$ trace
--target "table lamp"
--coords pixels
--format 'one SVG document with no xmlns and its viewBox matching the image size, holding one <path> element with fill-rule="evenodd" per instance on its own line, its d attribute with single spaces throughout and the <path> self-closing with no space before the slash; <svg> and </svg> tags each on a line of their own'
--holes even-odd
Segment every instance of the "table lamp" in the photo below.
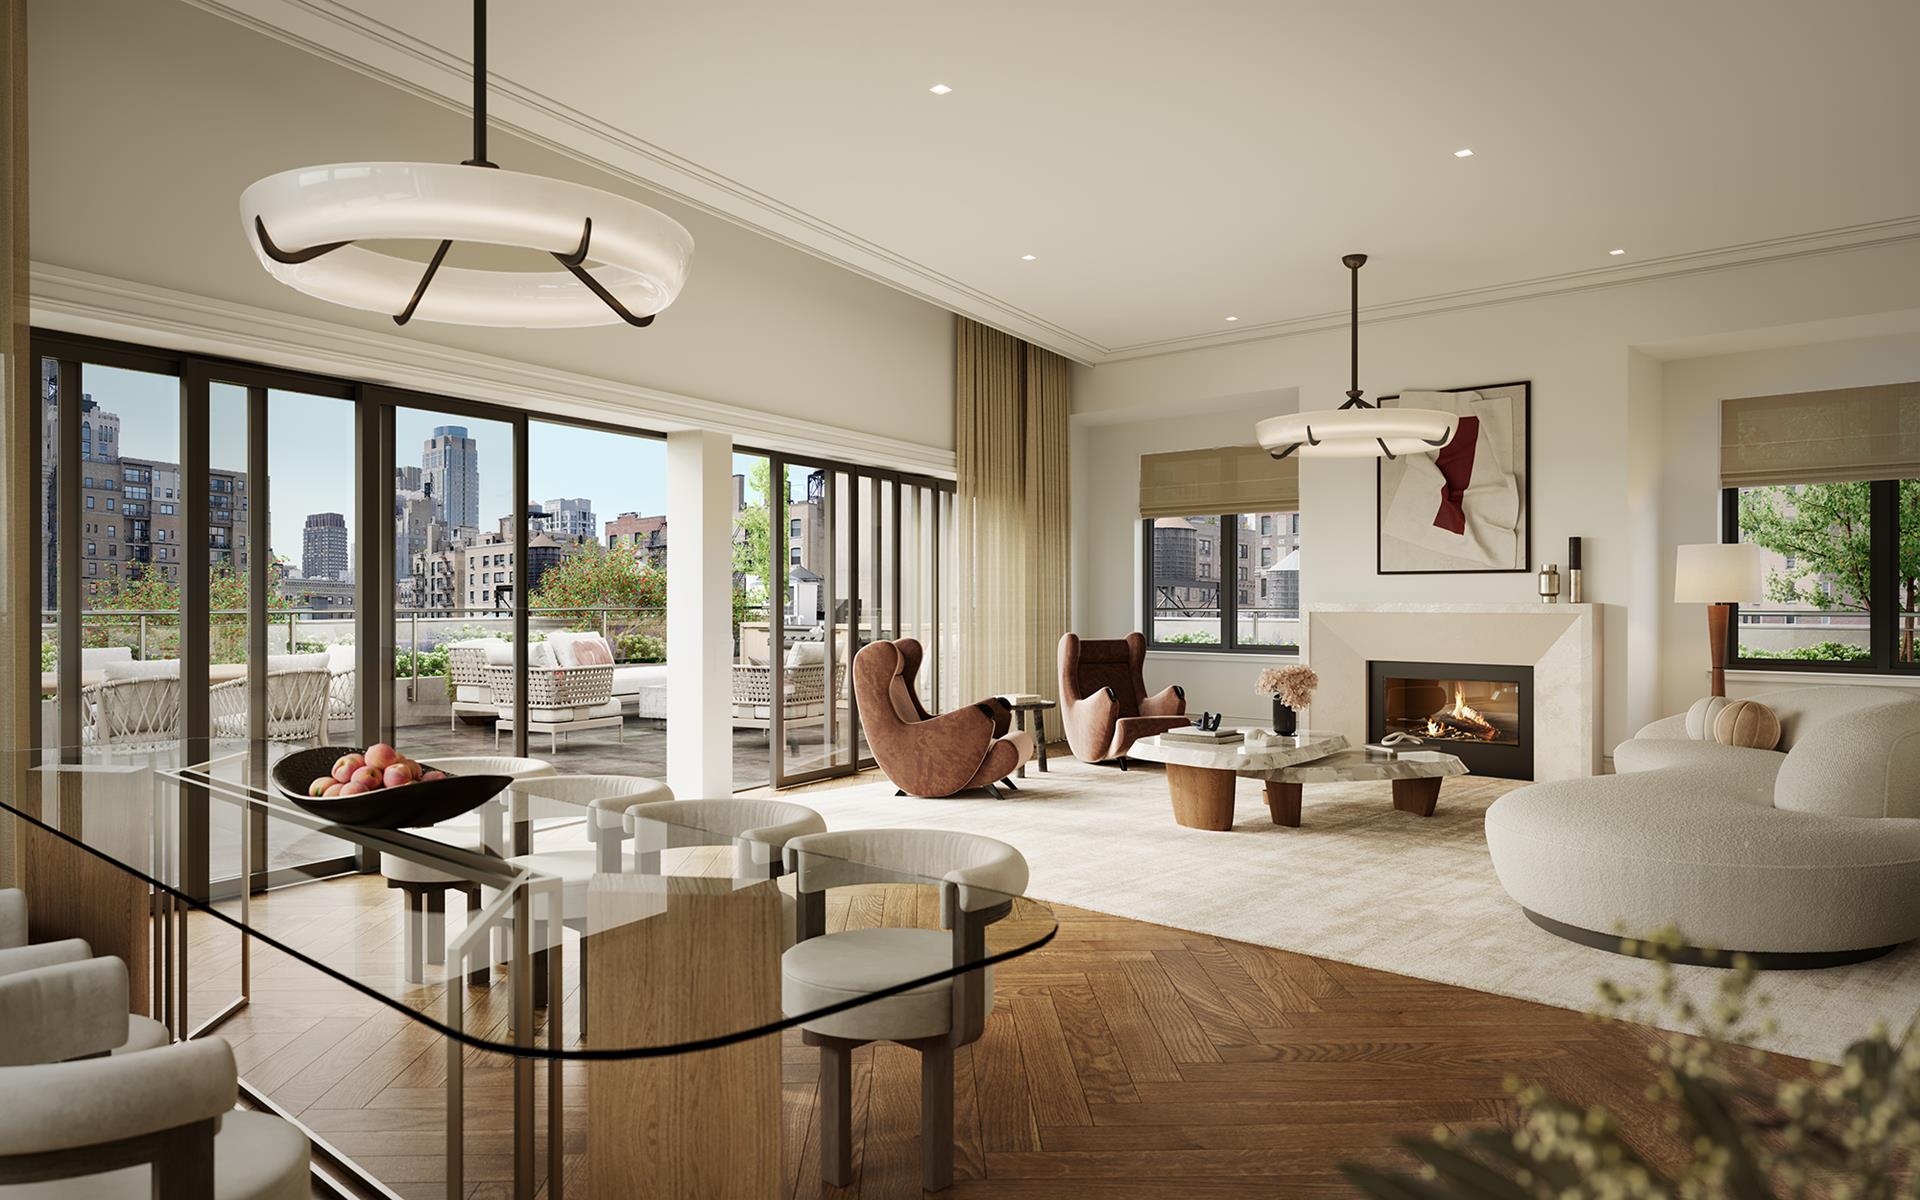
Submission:
<svg viewBox="0 0 1920 1200">
<path fill-rule="evenodd" d="M 1764 599 L 1764 558 L 1760 546 L 1740 543 L 1685 544 L 1677 547 L 1674 593 L 1675 603 L 1703 603 L 1708 605 L 1712 696 L 1725 696 L 1724 663 L 1732 605 L 1758 603 Z"/>
</svg>

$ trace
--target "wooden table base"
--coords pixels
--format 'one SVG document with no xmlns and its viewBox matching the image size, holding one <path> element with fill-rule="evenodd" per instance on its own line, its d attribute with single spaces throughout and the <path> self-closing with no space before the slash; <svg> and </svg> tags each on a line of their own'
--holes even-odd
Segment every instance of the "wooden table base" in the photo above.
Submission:
<svg viewBox="0 0 1920 1200">
<path fill-rule="evenodd" d="M 1234 818 L 1234 795 L 1237 776 L 1233 771 L 1169 764 L 1165 768 L 1176 823 L 1186 827 L 1214 831 L 1230 831 Z"/>
<path fill-rule="evenodd" d="M 1302 784 L 1270 781 L 1265 784 L 1267 802 L 1273 823 L 1278 826 L 1297 828 L 1301 823 L 1302 801 Z"/>
<path fill-rule="evenodd" d="M 1400 779 L 1392 781 L 1393 804 L 1396 810 L 1415 814 L 1422 817 L 1430 817 L 1434 814 L 1443 780 L 1442 776 L 1429 778 Z"/>
</svg>

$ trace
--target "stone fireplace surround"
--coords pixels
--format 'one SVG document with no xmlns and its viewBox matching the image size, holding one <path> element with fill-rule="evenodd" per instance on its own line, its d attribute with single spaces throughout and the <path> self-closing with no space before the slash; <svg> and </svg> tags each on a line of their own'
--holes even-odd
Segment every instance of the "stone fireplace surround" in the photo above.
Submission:
<svg viewBox="0 0 1920 1200">
<path fill-rule="evenodd" d="M 1601 772 L 1600 624 L 1597 606 L 1590 604 L 1316 604 L 1305 611 L 1302 654 L 1321 680 L 1305 722 L 1313 730 L 1343 733 L 1355 746 L 1364 743 L 1368 720 L 1368 663 L 1380 661 L 1505 664 L 1532 667 L 1534 779 L 1545 780 L 1587 777 Z"/>
</svg>

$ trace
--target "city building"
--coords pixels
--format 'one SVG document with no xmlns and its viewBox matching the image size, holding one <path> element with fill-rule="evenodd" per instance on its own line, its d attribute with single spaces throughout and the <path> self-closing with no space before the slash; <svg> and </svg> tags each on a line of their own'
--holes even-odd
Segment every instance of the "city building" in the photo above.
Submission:
<svg viewBox="0 0 1920 1200">
<path fill-rule="evenodd" d="M 480 522 L 480 490 L 478 441 L 469 437 L 465 426 L 447 425 L 435 427 L 431 436 L 424 442 L 422 452 L 422 489 L 439 504 L 439 518 L 451 526 L 478 526 Z"/>
<path fill-rule="evenodd" d="M 609 548 L 626 547 L 638 557 L 656 566 L 664 566 L 667 542 L 667 518 L 663 515 L 644 516 L 631 512 L 625 512 L 605 523 L 605 540 Z"/>
<path fill-rule="evenodd" d="M 590 500 L 586 498 L 561 498 L 547 500 L 539 507 L 543 514 L 541 530 L 562 541 L 598 540 L 600 529 Z"/>
<path fill-rule="evenodd" d="M 303 540 L 300 576 L 309 581 L 347 581 L 350 577 L 351 568 L 350 545 L 344 514 L 331 512 L 308 514 L 303 525 Z"/>
</svg>

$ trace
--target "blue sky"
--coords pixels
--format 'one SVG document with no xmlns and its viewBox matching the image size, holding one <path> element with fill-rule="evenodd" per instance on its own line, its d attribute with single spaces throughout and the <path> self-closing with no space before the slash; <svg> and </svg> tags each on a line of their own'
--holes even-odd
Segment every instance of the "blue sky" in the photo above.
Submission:
<svg viewBox="0 0 1920 1200">
<path fill-rule="evenodd" d="M 341 511 L 353 531 L 353 412 L 351 402 L 275 390 L 269 394 L 269 449 L 273 549 L 297 565 L 301 554 L 301 530 L 307 513 Z M 665 443 L 535 420 L 530 427 L 530 501 L 567 497 L 588 497 L 601 523 L 627 510 L 654 515 L 665 511 Z M 88 365 L 83 368 L 83 387 L 103 409 L 120 415 L 122 455 L 178 462 L 178 382 L 176 378 Z M 419 466 L 421 445 L 438 424 L 462 425 L 479 442 L 482 513 L 490 520 L 511 511 L 511 431 L 507 424 L 403 407 L 396 411 L 396 463 Z M 245 390 L 217 384 L 212 394 L 210 449 L 212 465 L 222 469 L 245 469 Z M 736 454 L 734 471 L 744 473 L 751 459 Z"/>
</svg>

